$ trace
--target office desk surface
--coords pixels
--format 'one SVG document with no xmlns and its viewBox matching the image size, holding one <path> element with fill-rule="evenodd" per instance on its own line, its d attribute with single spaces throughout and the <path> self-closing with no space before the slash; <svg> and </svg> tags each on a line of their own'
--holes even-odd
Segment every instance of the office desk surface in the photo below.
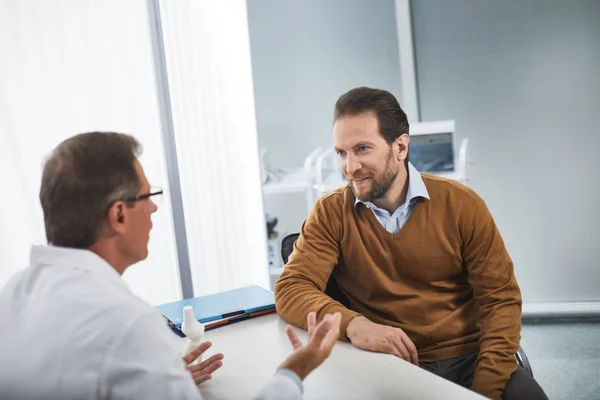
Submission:
<svg viewBox="0 0 600 400">
<path fill-rule="evenodd" d="M 394 356 L 364 351 L 354 348 L 350 343 L 338 341 L 330 357 L 323 365 L 308 376 L 304 383 L 304 399 L 358 399 L 362 400 L 391 399 L 485 399 L 477 394 L 427 372 Z M 207 332 L 206 338 L 214 343 L 207 356 L 221 351 L 225 355 L 223 367 L 213 375 L 213 380 L 206 382 L 200 386 L 203 397 L 208 400 L 230 400 L 250 399 L 257 394 L 264 383 L 271 377 L 282 362 L 293 351 L 284 330 L 288 325 L 275 314 L 269 314 Z M 306 344 L 307 335 L 304 330 L 296 329 L 300 339 Z"/>
</svg>

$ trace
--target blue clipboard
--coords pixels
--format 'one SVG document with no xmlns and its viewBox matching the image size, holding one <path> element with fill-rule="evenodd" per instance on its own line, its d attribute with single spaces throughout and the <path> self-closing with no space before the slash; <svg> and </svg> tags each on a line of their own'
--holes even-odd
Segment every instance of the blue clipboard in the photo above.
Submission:
<svg viewBox="0 0 600 400">
<path fill-rule="evenodd" d="M 183 321 L 183 308 L 188 305 L 193 307 L 194 315 L 198 321 L 204 324 L 214 321 L 226 319 L 237 319 L 261 311 L 271 309 L 275 309 L 274 293 L 257 285 L 253 285 L 220 293 L 188 299 L 160 305 L 155 307 L 171 324 L 169 324 L 173 330 L 180 329 Z"/>
</svg>

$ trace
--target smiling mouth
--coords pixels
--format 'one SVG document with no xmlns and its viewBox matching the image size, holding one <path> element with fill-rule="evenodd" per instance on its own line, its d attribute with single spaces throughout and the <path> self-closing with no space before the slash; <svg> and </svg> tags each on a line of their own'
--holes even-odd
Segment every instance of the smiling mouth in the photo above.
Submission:
<svg viewBox="0 0 600 400">
<path fill-rule="evenodd" d="M 352 182 L 356 184 L 360 184 L 365 182 L 371 178 L 366 177 L 365 178 L 357 179 L 353 179 Z"/>
</svg>

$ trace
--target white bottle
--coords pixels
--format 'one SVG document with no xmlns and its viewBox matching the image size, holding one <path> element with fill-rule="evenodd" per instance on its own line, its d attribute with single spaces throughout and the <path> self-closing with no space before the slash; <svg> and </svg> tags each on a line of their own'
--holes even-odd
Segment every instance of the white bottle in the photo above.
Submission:
<svg viewBox="0 0 600 400">
<path fill-rule="evenodd" d="M 195 318 L 192 306 L 185 306 L 183 309 L 184 314 L 181 329 L 183 333 L 187 336 L 184 354 L 187 354 L 193 350 L 203 342 L 205 330 L 205 326 Z M 189 365 L 197 364 L 202 361 L 202 356 L 201 356 Z"/>
</svg>

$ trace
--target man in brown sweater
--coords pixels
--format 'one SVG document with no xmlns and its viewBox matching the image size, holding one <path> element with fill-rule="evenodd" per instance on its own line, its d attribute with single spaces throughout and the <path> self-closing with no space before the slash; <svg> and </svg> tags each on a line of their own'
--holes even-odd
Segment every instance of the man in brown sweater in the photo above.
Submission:
<svg viewBox="0 0 600 400">
<path fill-rule="evenodd" d="M 277 310 L 282 318 L 295 325 L 304 327 L 307 313 L 315 310 L 319 318 L 328 313 L 340 312 L 342 316 L 340 334 L 358 348 L 392 354 L 463 386 L 494 399 L 546 399 L 544 392 L 530 375 L 518 365 L 515 356 L 519 345 L 521 325 L 521 294 L 513 272 L 513 265 L 494 221 L 484 202 L 474 191 L 455 181 L 420 173 L 408 161 L 409 125 L 405 114 L 392 94 L 385 91 L 367 88 L 356 88 L 341 96 L 335 106 L 334 146 L 339 156 L 340 167 L 350 184 L 319 199 L 303 225 L 289 260 L 275 286 Z"/>
</svg>

